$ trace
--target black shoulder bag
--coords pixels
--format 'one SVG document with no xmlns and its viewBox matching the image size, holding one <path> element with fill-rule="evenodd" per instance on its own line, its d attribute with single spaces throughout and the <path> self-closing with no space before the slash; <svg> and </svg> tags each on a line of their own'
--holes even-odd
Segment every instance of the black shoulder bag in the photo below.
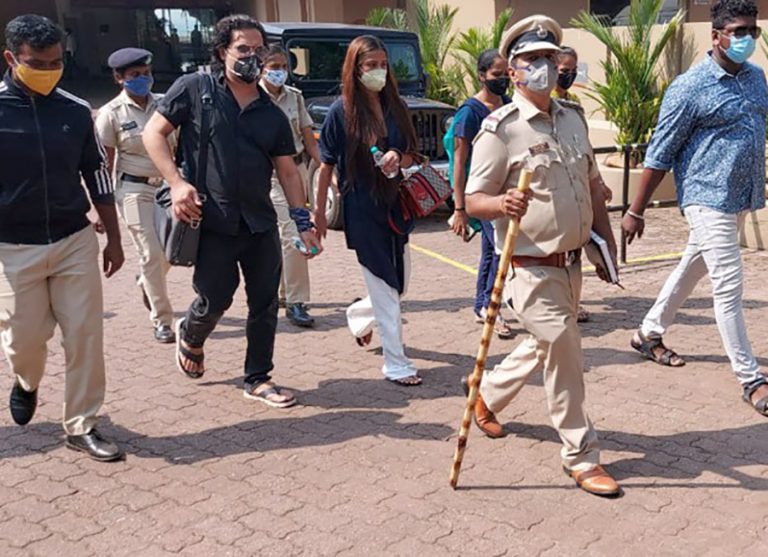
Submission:
<svg viewBox="0 0 768 557">
<path fill-rule="evenodd" d="M 155 209 L 155 225 L 158 236 L 168 261 L 171 265 L 190 267 L 196 264 L 200 234 L 200 220 L 187 223 L 178 219 L 173 212 L 170 187 L 166 182 L 157 191 L 155 195 L 156 204 Z M 200 81 L 201 107 L 200 144 L 198 155 L 195 188 L 200 189 L 205 187 L 208 157 L 208 148 L 210 140 L 210 114 L 213 108 L 213 97 L 215 86 L 212 75 L 205 73 Z M 199 194 L 201 201 L 205 202 L 205 194 Z"/>
</svg>

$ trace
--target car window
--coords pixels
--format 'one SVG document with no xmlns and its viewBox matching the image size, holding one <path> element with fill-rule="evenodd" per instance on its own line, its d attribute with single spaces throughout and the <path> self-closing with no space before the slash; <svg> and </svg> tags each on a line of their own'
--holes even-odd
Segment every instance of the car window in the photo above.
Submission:
<svg viewBox="0 0 768 557">
<path fill-rule="evenodd" d="M 341 70 L 349 41 L 340 41 L 317 39 L 293 39 L 288 42 L 287 46 L 291 59 L 291 72 L 294 78 L 299 80 L 341 81 Z M 407 43 L 390 42 L 386 45 L 390 60 L 390 64 L 399 82 L 419 80 L 417 53 L 413 44 Z"/>
</svg>

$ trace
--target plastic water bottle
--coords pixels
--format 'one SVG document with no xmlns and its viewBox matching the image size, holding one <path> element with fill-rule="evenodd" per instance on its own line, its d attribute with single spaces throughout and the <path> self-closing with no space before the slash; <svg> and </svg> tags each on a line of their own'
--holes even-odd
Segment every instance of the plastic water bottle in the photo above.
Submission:
<svg viewBox="0 0 768 557">
<path fill-rule="evenodd" d="M 382 161 L 384 154 L 378 147 L 374 146 L 369 149 L 373 157 L 375 165 L 380 168 L 386 177 L 391 179 L 397 177 L 400 173 L 399 168 L 390 173 L 384 173 L 382 166 L 383 165 Z"/>
<path fill-rule="evenodd" d="M 305 255 L 317 255 L 318 251 L 316 247 L 312 247 L 310 251 L 301 239 L 297 237 L 293 237 L 292 241 L 294 248 L 298 250 L 301 253 Z"/>
</svg>

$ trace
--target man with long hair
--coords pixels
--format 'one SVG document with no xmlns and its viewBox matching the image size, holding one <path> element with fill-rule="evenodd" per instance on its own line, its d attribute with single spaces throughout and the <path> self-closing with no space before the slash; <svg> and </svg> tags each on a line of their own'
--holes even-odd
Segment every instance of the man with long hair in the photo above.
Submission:
<svg viewBox="0 0 768 557">
<path fill-rule="evenodd" d="M 768 89 L 763 69 L 748 61 L 762 33 L 757 23 L 758 8 L 752 0 L 721 0 L 712 5 L 712 50 L 704 60 L 676 79 L 665 93 L 657 126 L 648 149 L 639 189 L 621 224 L 630 242 L 644 233 L 644 209 L 666 172 L 673 168 L 679 205 L 690 226 L 689 241 L 679 264 L 667 280 L 654 304 L 631 340 L 631 345 L 648 359 L 665 366 L 679 367 L 686 364 L 682 357 L 664 345 L 662 337 L 673 323 L 676 313 L 701 278 L 708 274 L 712 283 L 716 323 L 734 374 L 741 385 L 743 400 L 761 415 L 768 416 L 768 383 L 755 358 L 747 335 L 742 306 L 743 272 L 738 236 L 747 213 L 765 206 L 765 138 L 768 109 Z"/>
<path fill-rule="evenodd" d="M 295 149 L 289 121 L 258 83 L 267 47 L 264 29 L 258 21 L 244 14 L 224 17 L 216 24 L 212 56 L 213 76 L 198 73 L 181 77 L 172 86 L 145 127 L 144 140 L 149 155 L 171 188 L 173 211 L 178 218 L 188 222 L 202 218 L 199 251 L 192 284 L 198 295 L 176 327 L 176 365 L 189 378 L 201 378 L 205 370 L 203 345 L 232 301 L 239 282 L 239 270 L 243 273 L 248 307 L 244 395 L 273 407 L 285 408 L 296 403 L 294 394 L 273 384 L 270 378 L 277 321 L 277 295 L 281 271 L 281 251 L 275 211 L 269 199 L 272 170 L 276 171 L 291 207 L 290 212 L 303 242 L 314 255 L 323 249 L 314 232 L 309 213 L 304 206 L 303 187 L 293 159 Z M 195 175 L 201 142 L 210 142 L 205 183 L 192 184 L 188 181 Z M 177 168 L 166 138 L 177 128 L 181 128 L 179 142 L 185 171 L 183 176 Z M 211 89 L 206 102 L 210 102 L 210 136 L 201 138 L 199 130 L 207 84 Z"/>
</svg>

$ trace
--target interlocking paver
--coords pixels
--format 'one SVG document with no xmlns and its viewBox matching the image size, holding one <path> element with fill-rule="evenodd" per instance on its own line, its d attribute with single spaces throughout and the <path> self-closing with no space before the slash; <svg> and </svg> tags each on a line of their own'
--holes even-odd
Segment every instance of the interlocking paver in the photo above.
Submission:
<svg viewBox="0 0 768 557">
<path fill-rule="evenodd" d="M 588 407 L 603 443 L 603 459 L 625 486 L 625 497 L 609 502 L 581 493 L 560 471 L 558 439 L 548 420 L 541 378 L 536 376 L 500 417 L 510 435 L 504 440 L 485 439 L 473 428 L 458 491 L 447 488 L 447 475 L 463 405 L 458 379 L 471 370 L 481 331 L 470 312 L 475 277 L 413 249 L 413 277 L 404 305 L 406 348 L 425 378 L 424 388 L 402 389 L 381 380 L 381 352 L 376 336 L 370 350 L 359 349 L 346 331 L 344 307 L 365 290 L 360 270 L 339 233 L 330 233 L 325 254 L 311 264 L 316 330 L 299 331 L 280 319 L 275 358 L 275 380 L 296 390 L 303 406 L 280 412 L 244 399 L 240 391 L 246 309 L 241 292 L 207 347 L 208 374 L 199 382 L 188 381 L 174 369 L 172 347 L 155 344 L 132 278 L 137 265 L 133 249 L 126 240 L 127 268 L 105 283 L 108 390 L 101 430 L 122 442 L 130 454 L 124 463 L 100 464 L 65 449 L 60 425 L 64 359 L 57 337 L 53 339 L 37 417 L 26 429 L 12 425 L 5 401 L 0 408 L 0 554 L 5 555 L 324 555 L 621 555 L 740 554 L 768 543 L 768 457 L 768 424 L 739 400 L 739 388 L 728 369 L 714 320 L 708 282 L 700 283 L 666 340 L 690 360 L 682 372 L 642 361 L 628 346 L 629 337 L 674 265 L 674 261 L 653 262 L 624 268 L 624 291 L 605 287 L 588 273 L 584 283 L 584 303 L 594 317 L 583 329 Z M 745 314 L 755 351 L 767 365 L 768 253 L 745 252 Z M 673 208 L 651 212 L 645 238 L 630 248 L 630 258 L 682 250 L 687 228 Z M 479 245 L 460 242 L 446 232 L 444 222 L 425 222 L 412 237 L 412 243 L 474 266 Z M 188 269 L 173 269 L 169 276 L 171 297 L 179 314 L 193 297 Z M 489 363 L 498 363 L 517 341 L 492 340 Z M 8 372 L 0 374 L 0 395 L 13 385 Z"/>
</svg>

